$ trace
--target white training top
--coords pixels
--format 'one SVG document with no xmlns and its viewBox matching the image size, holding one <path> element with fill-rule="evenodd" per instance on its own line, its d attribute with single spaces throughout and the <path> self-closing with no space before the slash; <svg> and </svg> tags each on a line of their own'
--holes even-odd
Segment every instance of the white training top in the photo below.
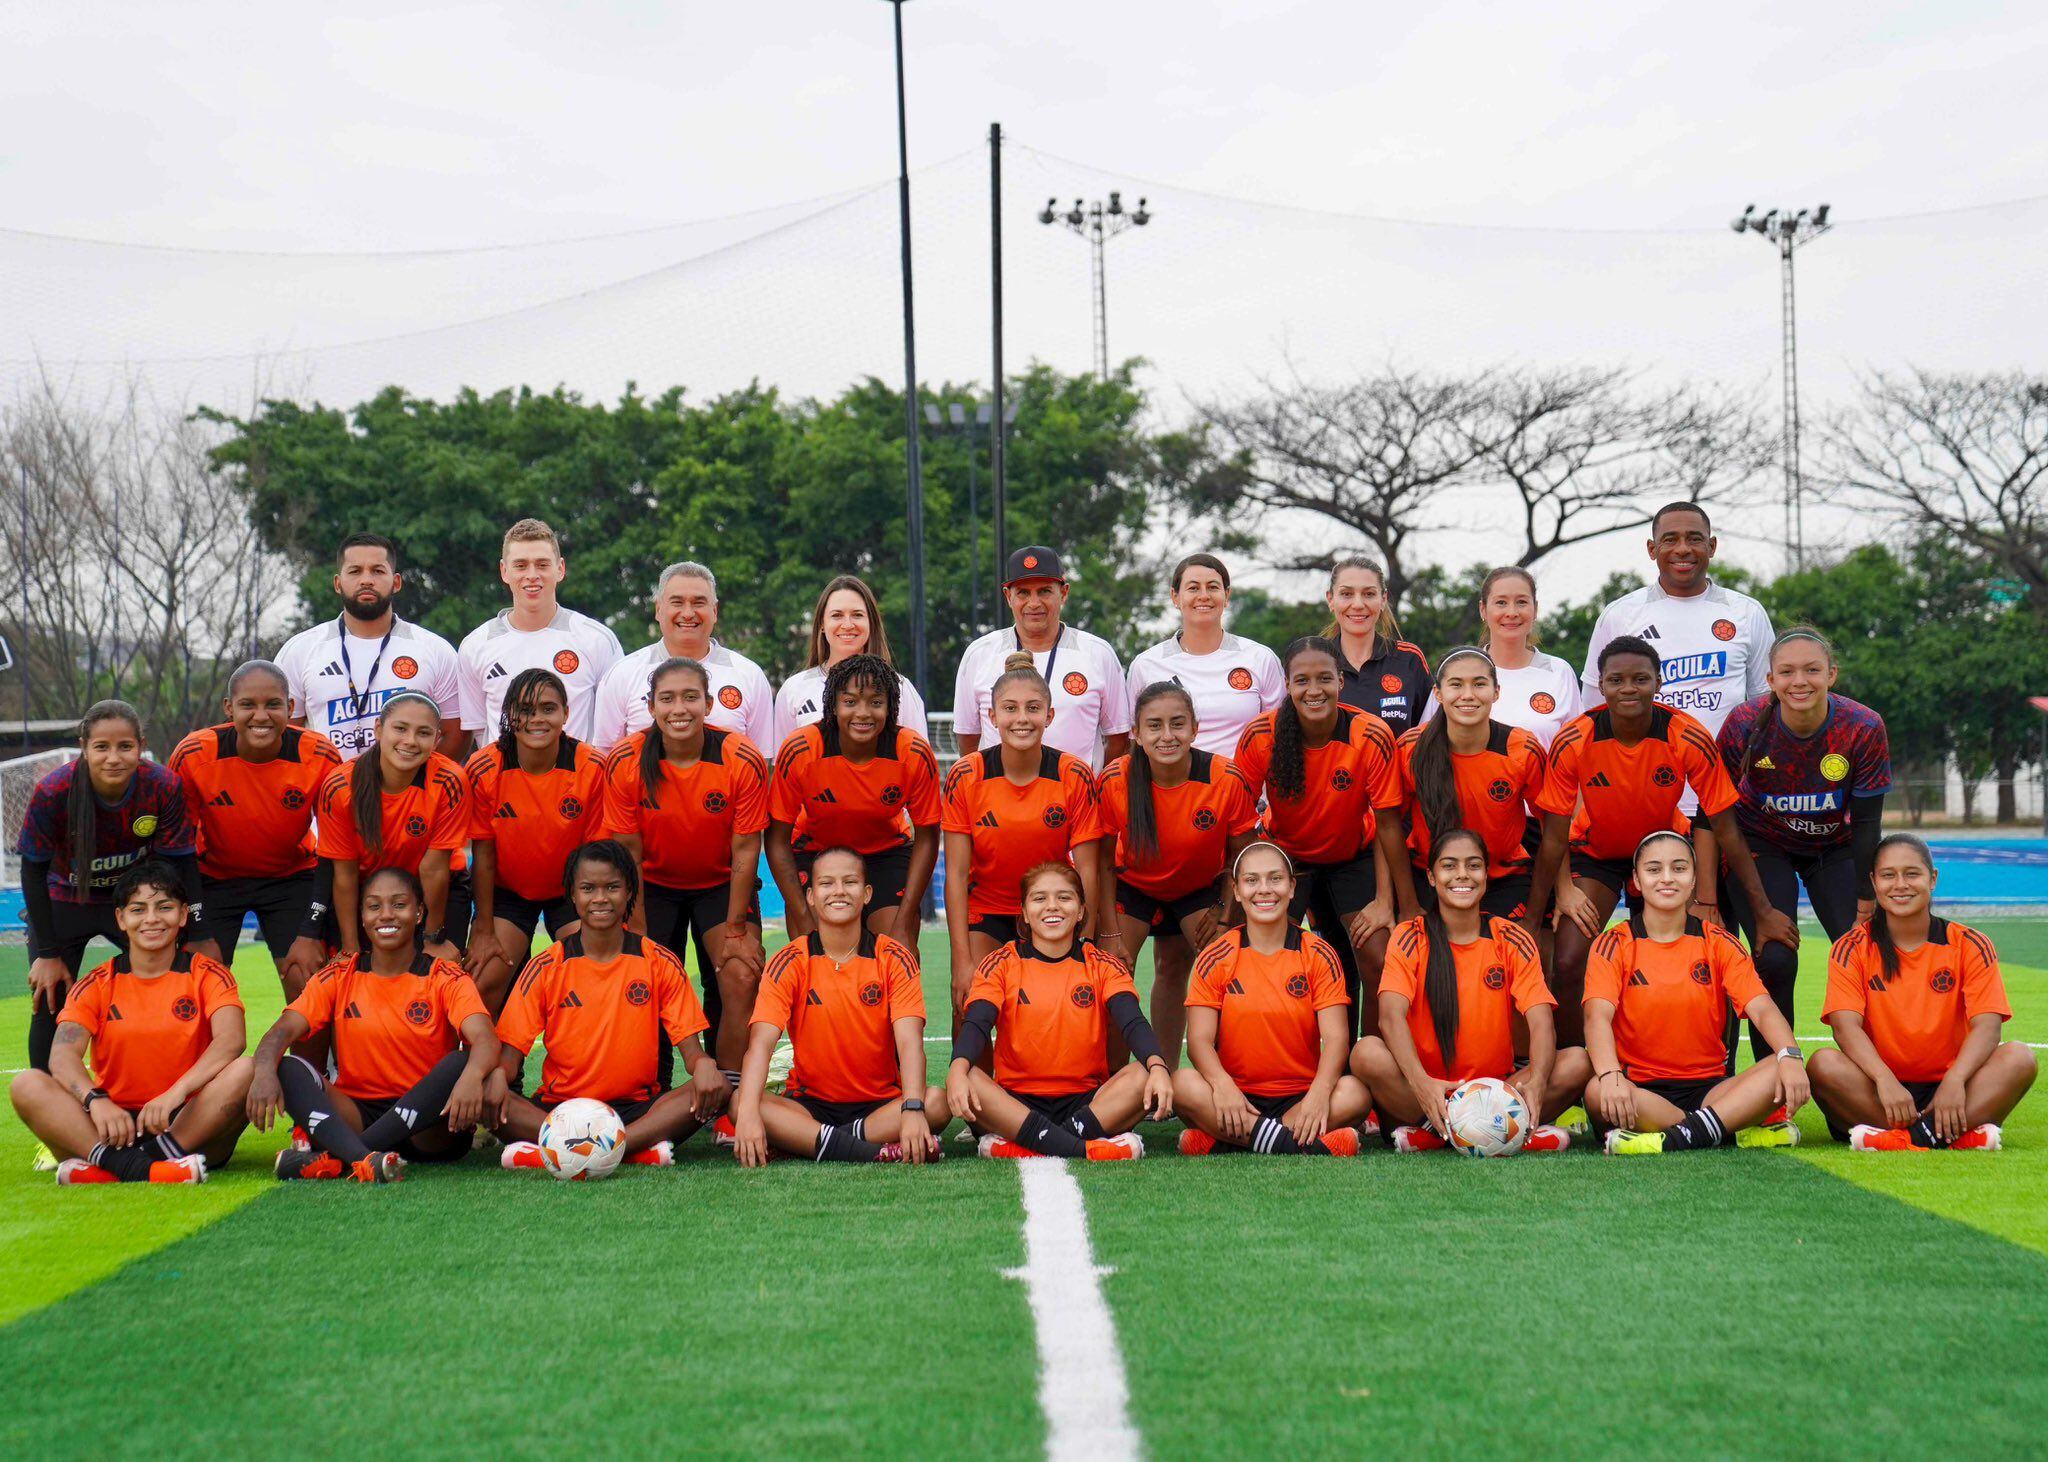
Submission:
<svg viewBox="0 0 2048 1462">
<path fill-rule="evenodd" d="M 809 667 L 789 678 L 774 696 L 774 745 L 777 749 L 795 732 L 805 726 L 818 723 L 822 718 L 822 694 L 827 672 L 826 666 Z M 899 725 L 929 740 L 926 704 L 915 686 L 899 673 Z"/>
<path fill-rule="evenodd" d="M 1605 703 L 1598 686 L 1598 654 L 1612 639 L 1629 634 L 1646 640 L 1663 661 L 1660 703 L 1687 712 L 1714 734 L 1738 704 L 1765 691 L 1769 649 L 1775 634 L 1765 609 L 1754 598 L 1709 582 L 1702 594 L 1674 598 L 1654 584 L 1622 596 L 1603 609 L 1594 627 L 1582 680 L 1586 705 Z"/>
<path fill-rule="evenodd" d="M 353 622 L 345 614 L 294 635 L 280 648 L 274 660 L 285 671 L 293 714 L 333 743 L 346 763 L 374 743 L 376 719 L 383 705 L 402 689 L 422 692 L 438 702 L 445 721 L 461 715 L 457 651 L 443 637 L 394 615 L 389 635 L 363 637 L 353 632 Z"/>
<path fill-rule="evenodd" d="M 1285 697 L 1285 680 L 1277 655 L 1263 644 L 1226 633 L 1218 650 L 1202 655 L 1184 650 L 1177 635 L 1143 651 L 1132 660 L 1127 677 L 1133 725 L 1137 698 L 1151 683 L 1173 681 L 1188 692 L 1199 724 L 1195 747 L 1220 756 L 1233 756 L 1244 727 L 1263 712 L 1276 709 Z"/>
<path fill-rule="evenodd" d="M 1113 648 L 1099 636 L 1065 625 L 1050 650 L 1033 654 L 1034 664 L 1050 683 L 1054 715 L 1043 742 L 1087 762 L 1093 772 L 1101 769 L 1104 738 L 1130 730 L 1129 699 L 1121 664 Z M 1005 658 L 1022 647 L 1013 628 L 988 632 L 967 647 L 957 673 L 954 709 L 956 735 L 962 748 L 995 745 L 1000 736 L 989 720 L 993 685 L 1003 672 Z"/>
<path fill-rule="evenodd" d="M 501 611 L 467 635 L 460 646 L 462 725 L 486 741 L 496 738 L 505 690 L 514 676 L 529 668 L 548 668 L 561 677 L 568 692 L 569 710 L 566 733 L 579 740 L 590 740 L 597 686 L 623 653 L 616 635 L 601 622 L 566 607 L 559 607 L 552 621 L 540 631 L 522 631 L 510 625 L 509 610 Z"/>
<path fill-rule="evenodd" d="M 1500 696 L 1490 718 L 1499 723 L 1529 730 L 1547 751 L 1558 730 L 1580 715 L 1584 709 L 1578 673 L 1566 660 L 1535 650 L 1530 665 L 1516 669 L 1496 667 Z M 1438 712 L 1440 705 L 1433 690 L 1422 713 L 1424 721 Z"/>
<path fill-rule="evenodd" d="M 773 755 L 773 697 L 767 676 L 754 661 L 714 640 L 701 662 L 706 669 L 712 705 L 705 722 L 713 727 L 742 734 L 765 756 Z M 606 675 L 597 690 L 594 722 L 589 739 L 600 752 L 652 724 L 646 701 L 651 673 L 673 655 L 659 640 L 623 658 Z"/>
</svg>

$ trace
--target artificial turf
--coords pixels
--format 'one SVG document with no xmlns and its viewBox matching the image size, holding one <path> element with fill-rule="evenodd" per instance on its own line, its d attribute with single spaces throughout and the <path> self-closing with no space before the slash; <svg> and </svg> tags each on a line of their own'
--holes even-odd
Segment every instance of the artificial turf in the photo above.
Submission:
<svg viewBox="0 0 2048 1462">
<path fill-rule="evenodd" d="M 0 1456 L 97 1450 L 104 1437 L 62 1428 L 57 1399 L 83 1365 L 118 1387 L 121 1443 L 167 1456 L 290 1450 L 311 1453 L 690 1451 L 712 1455 L 1037 1455 L 1043 1447 L 1032 1323 L 1021 1286 L 1001 1274 L 1023 1257 L 1014 1165 L 959 1156 L 924 1171 L 778 1165 L 750 1174 L 695 1140 L 676 1167 L 570 1187 L 475 1160 L 385 1189 L 274 1183 L 267 1159 L 283 1134 L 249 1135 L 235 1161 L 201 1189 L 60 1188 L 26 1170 L 30 1139 L 8 1113 L 0 1121 L 0 1368 L 16 1379 L 0 1402 Z M 1859 1155 L 1828 1147 L 1629 1160 L 1579 1153 L 1482 1165 L 1447 1155 L 1329 1159 L 1178 1158 L 1171 1125 L 1149 1128 L 1145 1162 L 1078 1168 L 1141 1432 L 1154 1455 L 1315 1455 L 1383 1448 L 1428 1455 L 1542 1452 L 1633 1454 L 2035 1452 L 2048 1425 L 2048 1110 L 2039 1094 L 2015 1116 L 2002 1154 Z M 2048 1037 L 2048 962 L 2048 925 L 1981 920 L 2004 950 L 2018 1038 Z M 279 1005 L 267 957 L 246 948 L 237 961 L 255 1039 Z M 1810 931 L 1803 949 L 1799 1031 L 1816 1034 L 1823 943 Z M 27 999 L 0 997 L 0 1068 L 24 1065 Z M 944 940 L 926 935 L 928 999 L 944 1009 Z M 20 990 L 19 969 L 0 961 L 0 991 Z"/>
</svg>

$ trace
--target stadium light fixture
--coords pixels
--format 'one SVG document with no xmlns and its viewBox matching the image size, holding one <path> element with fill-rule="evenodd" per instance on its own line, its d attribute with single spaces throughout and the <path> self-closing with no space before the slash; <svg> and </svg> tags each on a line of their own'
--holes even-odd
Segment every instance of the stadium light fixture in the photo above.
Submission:
<svg viewBox="0 0 2048 1462">
<path fill-rule="evenodd" d="M 1751 203 L 1731 225 L 1736 233 L 1753 232 L 1776 247 L 1781 261 L 1781 360 L 1783 395 L 1783 466 L 1785 482 L 1785 537 L 1793 570 L 1804 568 L 1803 517 L 1803 484 L 1798 386 L 1794 252 L 1830 229 L 1831 204 L 1825 203 L 1810 211 L 1774 208 L 1758 219 Z"/>
<path fill-rule="evenodd" d="M 1062 224 L 1089 243 L 1093 308 L 1093 346 L 1097 375 L 1106 380 L 1109 374 L 1109 357 L 1106 328 L 1106 287 L 1105 252 L 1106 242 L 1131 228 L 1148 226 L 1152 219 L 1147 199 L 1141 196 L 1134 211 L 1125 209 L 1120 190 L 1111 190 L 1106 199 L 1089 203 L 1077 197 L 1072 207 L 1063 214 L 1057 211 L 1055 199 L 1050 198 L 1037 217 L 1042 225 Z"/>
</svg>

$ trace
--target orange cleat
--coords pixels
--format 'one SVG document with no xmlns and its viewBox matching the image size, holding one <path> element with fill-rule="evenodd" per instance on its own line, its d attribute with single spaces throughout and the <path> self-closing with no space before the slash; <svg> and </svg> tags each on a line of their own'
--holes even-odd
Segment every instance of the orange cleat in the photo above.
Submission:
<svg viewBox="0 0 2048 1462">
<path fill-rule="evenodd" d="M 1951 1150 L 1966 1150 L 1994 1151 L 2002 1149 L 2002 1130 L 1999 1125 L 1987 1123 L 1974 1127 L 1950 1144 Z"/>
<path fill-rule="evenodd" d="M 394 1183 L 402 1180 L 406 1164 L 404 1159 L 395 1152 L 374 1152 L 350 1165 L 349 1177 L 359 1183 Z"/>
<path fill-rule="evenodd" d="M 1193 1127 L 1188 1127 L 1183 1129 L 1178 1138 L 1178 1151 L 1182 1156 L 1199 1157 L 1213 1154 L 1217 1147 L 1216 1139 L 1205 1132 Z"/>
<path fill-rule="evenodd" d="M 514 1141 L 505 1144 L 501 1151 L 501 1167 L 510 1170 L 527 1169 L 545 1170 L 546 1164 L 543 1152 L 536 1142 Z"/>
<path fill-rule="evenodd" d="M 290 1145 L 293 1149 L 301 1151 L 311 1151 L 313 1146 L 310 1136 L 304 1127 L 295 1124 L 291 1130 Z"/>
<path fill-rule="evenodd" d="M 1035 1158 L 1043 1155 L 1029 1148 L 991 1132 L 981 1135 L 977 1145 L 979 1155 L 984 1158 L 1018 1159 Z"/>
<path fill-rule="evenodd" d="M 1111 1161 L 1134 1160 L 1143 1158 L 1144 1148 L 1142 1138 L 1134 1131 L 1112 1137 L 1088 1140 L 1086 1144 L 1086 1157 L 1088 1161 Z"/>
<path fill-rule="evenodd" d="M 1340 1127 L 1326 1131 L 1320 1142 L 1330 1155 L 1342 1157 L 1357 1157 L 1360 1151 L 1360 1135 L 1354 1127 Z"/>
<path fill-rule="evenodd" d="M 112 1173 L 84 1159 L 70 1158 L 59 1163 L 55 1171 L 55 1180 L 58 1185 L 72 1185 L 114 1183 L 118 1181 Z"/>
<path fill-rule="evenodd" d="M 737 1142 L 736 1126 L 730 1114 L 720 1114 L 712 1124 L 714 1146 L 722 1148 L 731 1148 L 736 1146 Z"/>
<path fill-rule="evenodd" d="M 1784 1123 L 1790 1120 L 1789 1114 L 1784 1104 L 1781 1103 L 1769 1112 L 1756 1126 L 1767 1126 Z"/>
<path fill-rule="evenodd" d="M 1569 1148 L 1571 1140 L 1570 1133 L 1560 1126 L 1545 1124 L 1533 1128 L 1520 1151 L 1527 1153 L 1548 1153 L 1565 1151 Z"/>
<path fill-rule="evenodd" d="M 202 1155 L 195 1153 L 178 1158 L 153 1162 L 149 1167 L 148 1181 L 154 1184 L 193 1184 L 206 1182 L 208 1176 L 207 1163 Z"/>
<path fill-rule="evenodd" d="M 278 1153 L 274 1170 L 278 1180 L 328 1180 L 342 1178 L 348 1171 L 346 1166 L 329 1153 L 287 1147 Z"/>
<path fill-rule="evenodd" d="M 1368 1113 L 1364 1121 L 1361 1125 L 1361 1135 L 1367 1138 L 1378 1137 L 1382 1135 L 1382 1128 L 1377 1111 Z"/>
<path fill-rule="evenodd" d="M 1407 1154 L 1441 1150 L 1447 1147 L 1447 1141 L 1427 1125 L 1404 1125 L 1393 1128 L 1392 1142 L 1395 1152 Z"/>
<path fill-rule="evenodd" d="M 668 1140 L 662 1140 L 646 1148 L 628 1155 L 623 1160 L 625 1164 L 655 1167 L 670 1167 L 674 1165 L 673 1144 Z"/>
<path fill-rule="evenodd" d="M 1857 1124 L 1850 1129 L 1850 1145 L 1853 1150 L 1868 1152 L 1891 1151 L 1906 1151 L 1925 1152 L 1931 1150 L 1913 1141 L 1910 1131 L 1900 1128 L 1881 1128 L 1865 1124 Z"/>
</svg>

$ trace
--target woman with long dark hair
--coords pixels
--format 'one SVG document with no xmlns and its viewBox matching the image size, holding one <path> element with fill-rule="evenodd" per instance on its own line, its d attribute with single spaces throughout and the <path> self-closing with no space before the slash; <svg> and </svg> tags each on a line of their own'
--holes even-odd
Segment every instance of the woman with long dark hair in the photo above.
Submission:
<svg viewBox="0 0 2048 1462">
<path fill-rule="evenodd" d="M 774 739 L 777 749 L 802 727 L 823 721 L 830 704 L 825 695 L 825 679 L 831 670 L 851 655 L 872 654 L 894 671 L 893 657 L 878 603 L 870 587 L 856 575 L 840 574 L 828 582 L 814 604 L 805 669 L 790 677 L 776 693 L 774 704 Z M 926 705 L 916 687 L 900 673 L 896 675 L 898 690 L 898 723 L 929 741 Z"/>
</svg>

